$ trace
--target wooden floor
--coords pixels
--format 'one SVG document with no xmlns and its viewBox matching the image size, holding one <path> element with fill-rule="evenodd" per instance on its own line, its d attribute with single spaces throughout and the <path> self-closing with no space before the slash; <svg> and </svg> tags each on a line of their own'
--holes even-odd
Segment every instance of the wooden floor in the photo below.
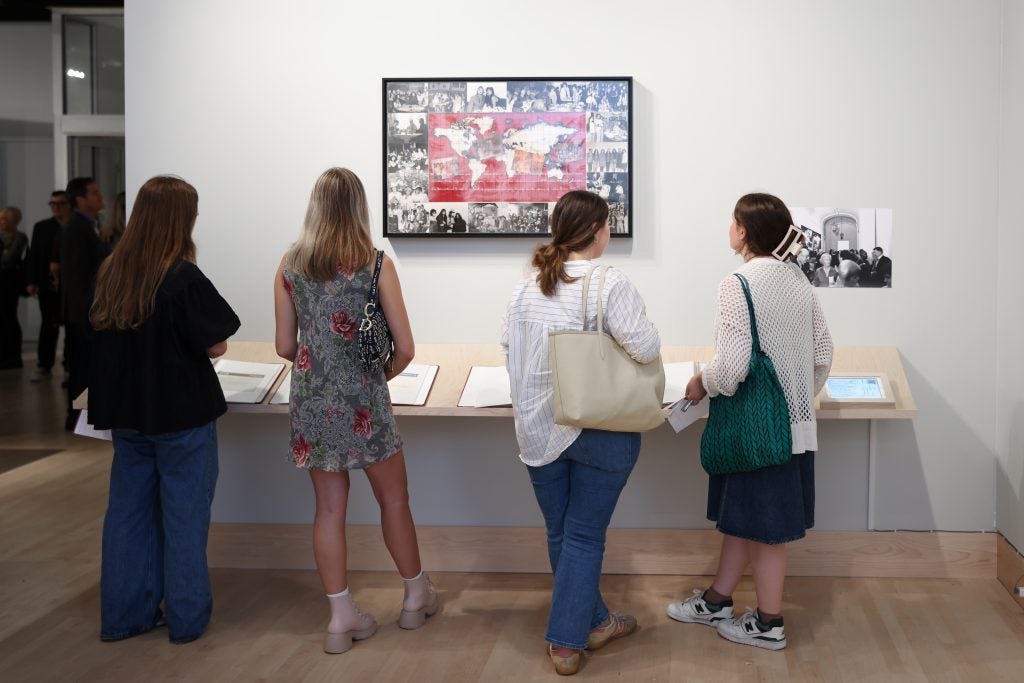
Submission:
<svg viewBox="0 0 1024 683">
<path fill-rule="evenodd" d="M 0 681 L 98 680 L 107 681 L 177 680 L 194 681 L 527 681 L 556 679 L 542 651 L 550 584 L 546 575 L 480 574 L 434 574 L 446 605 L 421 631 L 403 632 L 395 625 L 402 595 L 397 574 L 380 572 L 354 573 L 351 583 L 362 607 L 375 614 L 382 626 L 376 635 L 342 656 L 323 655 L 320 647 L 327 614 L 317 577 L 312 571 L 213 570 L 215 609 L 212 625 L 202 639 L 185 646 L 170 645 L 164 629 L 110 645 L 98 640 L 98 555 L 110 457 L 109 445 L 63 433 L 59 381 L 47 385 L 29 384 L 29 370 L 0 372 L 0 458 L 5 449 L 61 449 L 59 453 L 0 474 Z M 611 608 L 635 612 L 642 627 L 638 633 L 586 658 L 580 677 L 597 681 L 1003 681 L 1024 681 L 1024 613 L 996 580 L 799 578 L 788 581 L 785 610 L 790 647 L 778 653 L 729 644 L 706 627 L 674 623 L 664 616 L 665 603 L 707 583 L 699 577 L 608 576 L 602 586 Z M 739 608 L 754 601 L 750 583 L 744 582 L 735 596 Z"/>
</svg>

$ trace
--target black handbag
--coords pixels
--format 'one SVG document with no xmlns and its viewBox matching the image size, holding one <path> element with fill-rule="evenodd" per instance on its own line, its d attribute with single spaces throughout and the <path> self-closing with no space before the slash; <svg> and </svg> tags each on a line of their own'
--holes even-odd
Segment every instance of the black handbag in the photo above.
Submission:
<svg viewBox="0 0 1024 683">
<path fill-rule="evenodd" d="M 364 370 L 369 373 L 376 373 L 391 365 L 394 353 L 394 343 L 384 313 L 379 306 L 378 283 L 384 252 L 378 249 L 368 301 L 364 308 L 364 315 L 360 323 L 358 336 L 360 360 Z"/>
</svg>

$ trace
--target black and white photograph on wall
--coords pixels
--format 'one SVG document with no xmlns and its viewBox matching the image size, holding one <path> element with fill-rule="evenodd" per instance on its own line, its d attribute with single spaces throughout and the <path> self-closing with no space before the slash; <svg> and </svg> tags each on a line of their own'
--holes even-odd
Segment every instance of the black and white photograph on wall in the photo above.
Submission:
<svg viewBox="0 0 1024 683">
<path fill-rule="evenodd" d="M 403 234 L 456 234 L 468 232 L 468 225 L 469 205 L 461 203 L 438 203 L 434 204 L 424 202 L 413 204 L 407 208 L 397 206 L 394 211 L 389 211 L 389 220 L 393 219 L 393 231 Z"/>
<path fill-rule="evenodd" d="M 389 112 L 426 112 L 429 99 L 428 83 L 422 82 L 396 82 L 389 84 L 385 95 L 387 99 L 387 107 Z"/>
<path fill-rule="evenodd" d="M 631 78 L 514 78 L 383 79 L 384 109 L 385 236 L 505 236 L 550 234 L 548 219 L 551 206 L 570 190 L 591 189 L 611 204 L 614 236 L 631 238 Z M 444 204 L 462 205 L 466 231 L 431 229 L 430 211 L 438 217 Z"/>
<path fill-rule="evenodd" d="M 892 209 L 876 208 L 790 208 L 794 223 L 805 235 L 805 245 L 798 255 L 797 262 L 813 286 L 827 288 L 891 288 L 893 265 L 892 242 L 893 230 Z"/>
<path fill-rule="evenodd" d="M 607 172 L 628 172 L 628 151 L 625 145 L 621 143 L 595 143 L 588 146 L 587 155 L 587 165 L 588 171 Z"/>
<path fill-rule="evenodd" d="M 447 113 L 467 111 L 467 84 L 462 82 L 447 82 L 435 81 L 427 84 L 428 90 L 427 111 Z"/>
</svg>

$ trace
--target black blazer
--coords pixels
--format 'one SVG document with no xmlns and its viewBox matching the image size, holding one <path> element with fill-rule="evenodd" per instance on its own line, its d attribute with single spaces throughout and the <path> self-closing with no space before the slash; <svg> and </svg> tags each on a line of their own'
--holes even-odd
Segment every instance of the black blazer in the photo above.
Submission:
<svg viewBox="0 0 1024 683">
<path fill-rule="evenodd" d="M 110 252 L 109 247 L 100 240 L 90 219 L 82 213 L 76 211 L 67 225 L 62 228 L 60 235 L 60 293 L 63 319 L 66 324 L 88 325 L 88 316 L 89 294 L 93 285 L 99 266 Z"/>
</svg>

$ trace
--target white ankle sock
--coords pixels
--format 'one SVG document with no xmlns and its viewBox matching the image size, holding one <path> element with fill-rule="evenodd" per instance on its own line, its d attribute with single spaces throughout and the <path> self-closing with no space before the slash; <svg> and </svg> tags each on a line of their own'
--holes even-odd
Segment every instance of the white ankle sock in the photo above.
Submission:
<svg viewBox="0 0 1024 683">
<path fill-rule="evenodd" d="M 349 589 L 347 588 L 340 592 L 333 594 L 326 594 L 326 597 L 331 598 L 336 598 L 349 595 Z"/>
<path fill-rule="evenodd" d="M 421 571 L 414 577 L 410 578 L 406 578 L 402 577 L 403 582 L 411 582 L 419 580 L 424 574 L 423 570 L 421 568 Z"/>
</svg>

